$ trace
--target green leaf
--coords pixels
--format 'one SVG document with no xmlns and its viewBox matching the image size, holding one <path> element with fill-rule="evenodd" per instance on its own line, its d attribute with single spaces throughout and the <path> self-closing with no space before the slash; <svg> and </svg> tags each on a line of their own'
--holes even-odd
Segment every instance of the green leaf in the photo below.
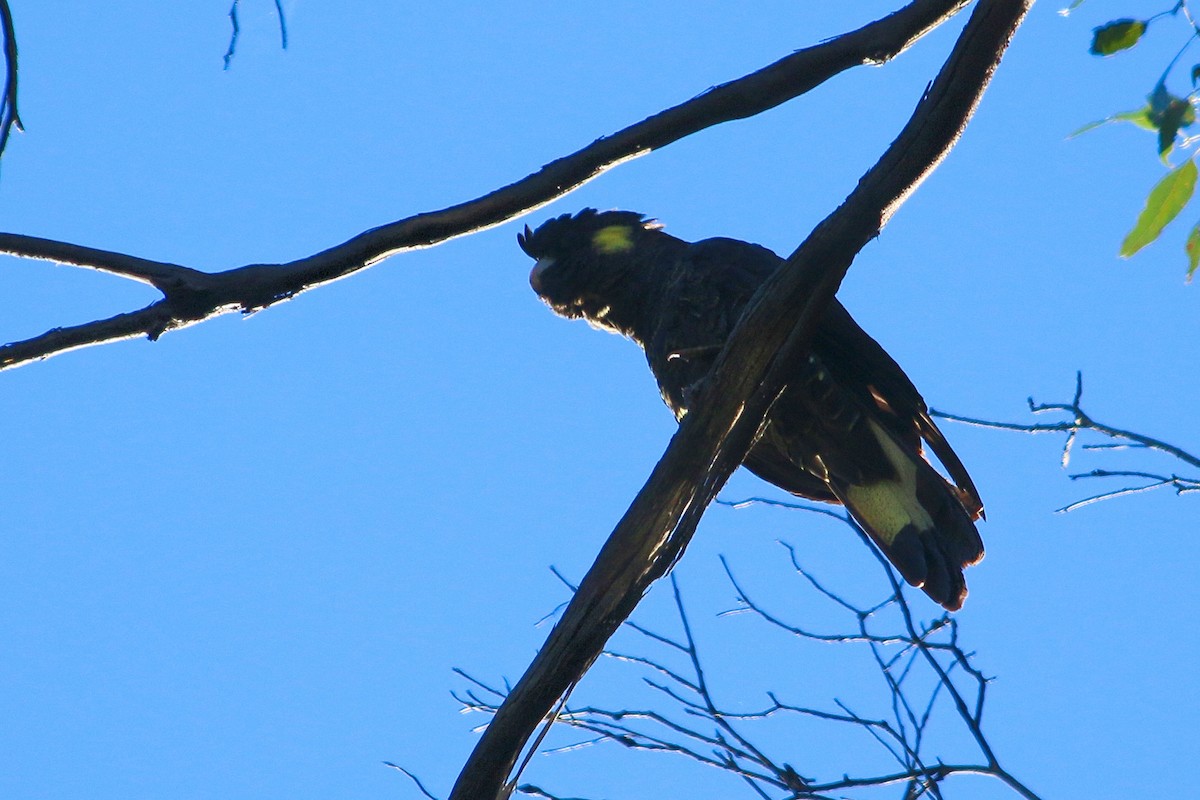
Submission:
<svg viewBox="0 0 1200 800">
<path fill-rule="evenodd" d="M 1093 55 L 1104 56 L 1109 56 L 1132 47 L 1137 44 L 1147 28 L 1147 22 L 1142 20 L 1122 19 L 1112 21 L 1103 26 L 1094 29 L 1090 51 Z"/>
<path fill-rule="evenodd" d="M 1193 195 L 1198 172 L 1195 160 L 1188 159 L 1185 163 L 1169 172 L 1151 191 L 1134 227 L 1123 240 L 1119 255 L 1127 259 L 1158 238 L 1165 226 L 1177 216 Z"/>
<path fill-rule="evenodd" d="M 1189 283 L 1200 264 L 1200 222 L 1191 229 L 1185 244 L 1185 251 L 1188 257 L 1189 265 L 1186 278 Z"/>
<path fill-rule="evenodd" d="M 1158 131 L 1160 127 L 1153 122 L 1151 105 L 1145 107 L 1135 110 L 1115 114 L 1101 120 L 1094 121 L 1072 132 L 1067 138 L 1073 138 L 1107 124 L 1117 122 L 1129 122 L 1144 130 Z"/>
</svg>

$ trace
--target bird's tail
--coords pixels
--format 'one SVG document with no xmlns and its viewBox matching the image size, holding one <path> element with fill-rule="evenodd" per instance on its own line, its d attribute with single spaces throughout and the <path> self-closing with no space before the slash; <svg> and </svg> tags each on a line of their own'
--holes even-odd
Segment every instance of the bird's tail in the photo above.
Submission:
<svg viewBox="0 0 1200 800">
<path fill-rule="evenodd" d="M 920 588 L 935 601 L 951 611 L 960 609 L 968 592 L 962 570 L 982 559 L 984 552 L 982 541 L 960 497 L 960 492 L 948 482 L 923 458 L 897 443 L 893 435 L 872 419 L 865 419 L 867 426 L 890 465 L 890 477 L 855 483 L 840 480 L 834 473 L 827 478 L 830 487 L 857 521 L 909 584 Z"/>
</svg>

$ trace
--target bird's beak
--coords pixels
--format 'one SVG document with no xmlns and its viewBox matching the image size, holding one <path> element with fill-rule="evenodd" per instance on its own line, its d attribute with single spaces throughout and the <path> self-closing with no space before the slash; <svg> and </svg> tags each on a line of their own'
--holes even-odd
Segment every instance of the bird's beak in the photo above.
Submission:
<svg viewBox="0 0 1200 800">
<path fill-rule="evenodd" d="M 530 284 L 536 293 L 541 294 L 541 277 L 544 272 L 554 264 L 554 259 L 550 257 L 543 257 L 537 261 L 530 274 Z"/>
</svg>

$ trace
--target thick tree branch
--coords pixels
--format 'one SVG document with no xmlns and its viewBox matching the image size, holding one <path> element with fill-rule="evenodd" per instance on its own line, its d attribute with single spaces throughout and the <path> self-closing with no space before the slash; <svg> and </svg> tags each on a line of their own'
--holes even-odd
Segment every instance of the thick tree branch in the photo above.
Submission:
<svg viewBox="0 0 1200 800">
<path fill-rule="evenodd" d="M 418 215 L 367 231 L 340 245 L 289 263 L 251 265 L 211 274 L 116 253 L 14 234 L 0 233 L 0 253 L 33 258 L 47 258 L 69 265 L 91 268 L 145 280 L 163 290 L 162 281 L 175 280 L 175 291 L 143 310 L 48 333 L 34 338 L 0 346 L 0 370 L 84 346 L 101 344 L 142 334 L 152 338 L 224 313 L 255 311 L 361 270 L 395 254 L 432 245 L 498 224 L 543 206 L 624 161 L 662 147 L 712 125 L 749 117 L 793 99 L 852 66 L 889 60 L 967 4 L 968 0 L 915 0 L 903 9 L 853 32 L 790 55 L 757 72 L 715 88 L 553 162 L 525 178 L 468 202 Z"/>
<path fill-rule="evenodd" d="M 879 232 L 892 213 L 941 160 L 960 135 L 1031 0 L 983 0 L 976 9 L 946 63 L 900 135 L 842 205 L 816 228 L 789 260 L 756 294 L 722 353 L 697 404 L 685 418 L 662 459 L 608 541 L 537 657 L 502 705 L 467 762 L 451 794 L 451 800 L 482 800 L 503 796 L 508 775 L 532 731 L 600 654 L 607 639 L 631 612 L 650 585 L 667 572 L 686 546 L 704 509 L 743 458 L 796 360 L 804 358 L 818 319 L 858 251 Z"/>
</svg>

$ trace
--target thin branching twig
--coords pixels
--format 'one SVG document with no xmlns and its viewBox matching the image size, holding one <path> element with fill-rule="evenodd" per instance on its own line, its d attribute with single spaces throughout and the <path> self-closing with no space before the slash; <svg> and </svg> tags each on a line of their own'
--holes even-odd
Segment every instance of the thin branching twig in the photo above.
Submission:
<svg viewBox="0 0 1200 800">
<path fill-rule="evenodd" d="M 930 409 L 931 416 L 986 428 L 1034 434 L 1066 433 L 1060 464 L 1065 468 L 1069 465 L 1073 449 L 1081 433 L 1092 432 L 1111 440 L 1106 442 L 1081 444 L 1081 449 L 1094 452 L 1131 449 L 1159 452 L 1200 471 L 1200 457 L 1165 441 L 1098 421 L 1088 414 L 1081 406 L 1083 389 L 1081 372 L 1077 372 L 1073 399 L 1068 403 L 1035 403 L 1031 396 L 1027 401 L 1031 414 L 1066 413 L 1070 419 L 1052 423 L 1017 423 L 986 420 Z M 1137 478 L 1148 482 L 1135 485 L 1128 485 L 1095 494 L 1056 509 L 1057 513 L 1065 513 L 1102 501 L 1169 487 L 1179 495 L 1200 491 L 1200 477 L 1132 470 L 1093 469 L 1089 471 L 1071 474 L 1070 480 L 1101 478 Z"/>
<path fill-rule="evenodd" d="M 235 53 L 240 35 L 240 24 L 238 10 L 240 0 L 233 0 L 228 14 L 231 25 L 231 34 L 227 50 L 223 57 L 224 69 L 229 70 Z M 274 0 L 274 3 L 279 25 L 281 40 L 281 49 L 286 50 L 288 46 L 288 34 L 286 18 L 282 4 L 282 0 Z"/>
<path fill-rule="evenodd" d="M 784 619 L 752 598 L 725 558 L 721 560 L 742 610 L 799 639 L 845 647 L 866 647 L 887 691 L 887 714 L 865 714 L 851 706 L 865 703 L 834 698 L 830 708 L 781 700 L 782 688 L 766 691 L 767 704 L 757 708 L 733 710 L 721 704 L 713 678 L 709 675 L 677 581 L 672 577 L 672 592 L 681 634 L 673 637 L 635 623 L 627 623 L 656 654 L 604 651 L 608 659 L 646 671 L 641 680 L 663 700 L 663 707 L 609 708 L 590 705 L 563 707 L 554 725 L 587 735 L 546 749 L 546 754 L 559 754 L 608 743 L 635 751 L 667 754 L 735 776 L 756 798 L 817 798 L 851 796 L 855 790 L 903 784 L 906 798 L 927 797 L 942 800 L 946 780 L 965 773 L 998 779 L 1025 800 L 1037 800 L 1037 796 L 1002 767 L 983 730 L 983 711 L 989 680 L 960 645 L 958 621 L 944 614 L 923 623 L 917 620 L 905 597 L 904 588 L 885 559 L 878 558 L 889 579 L 890 593 L 880 601 L 863 607 L 850 601 L 802 567 L 795 547 L 782 543 L 796 572 L 818 596 L 852 618 L 854 627 L 835 632 L 817 632 Z M 803 739 L 786 760 L 768 750 L 756 734 L 758 722 L 788 716 L 861 729 L 898 767 L 890 772 L 874 771 L 863 763 L 811 765 L 804 773 L 837 775 L 823 779 L 805 777 L 790 764 L 804 757 Z M 942 727 L 955 720 L 966 733 L 980 760 L 954 760 L 928 752 L 927 734 L 935 723 Z M 504 694 L 500 690 L 457 669 L 484 697 L 473 689 L 454 693 L 465 711 L 495 713 Z M 869 539 L 846 513 L 779 501 L 768 501 L 771 506 L 820 512 L 850 526 L 869 548 Z M 558 800 L 563 796 L 526 783 L 516 788 L 527 795 Z M 681 654 L 685 660 L 684 670 L 667 662 Z M 725 502 L 740 508 L 756 501 Z M 574 584 L 555 571 L 563 583 L 574 590 Z"/>
<path fill-rule="evenodd" d="M 382 762 L 388 767 L 396 770 L 407 776 L 416 786 L 421 793 L 429 800 L 441 800 L 431 793 L 414 773 L 407 769 L 390 761 Z"/>
</svg>

